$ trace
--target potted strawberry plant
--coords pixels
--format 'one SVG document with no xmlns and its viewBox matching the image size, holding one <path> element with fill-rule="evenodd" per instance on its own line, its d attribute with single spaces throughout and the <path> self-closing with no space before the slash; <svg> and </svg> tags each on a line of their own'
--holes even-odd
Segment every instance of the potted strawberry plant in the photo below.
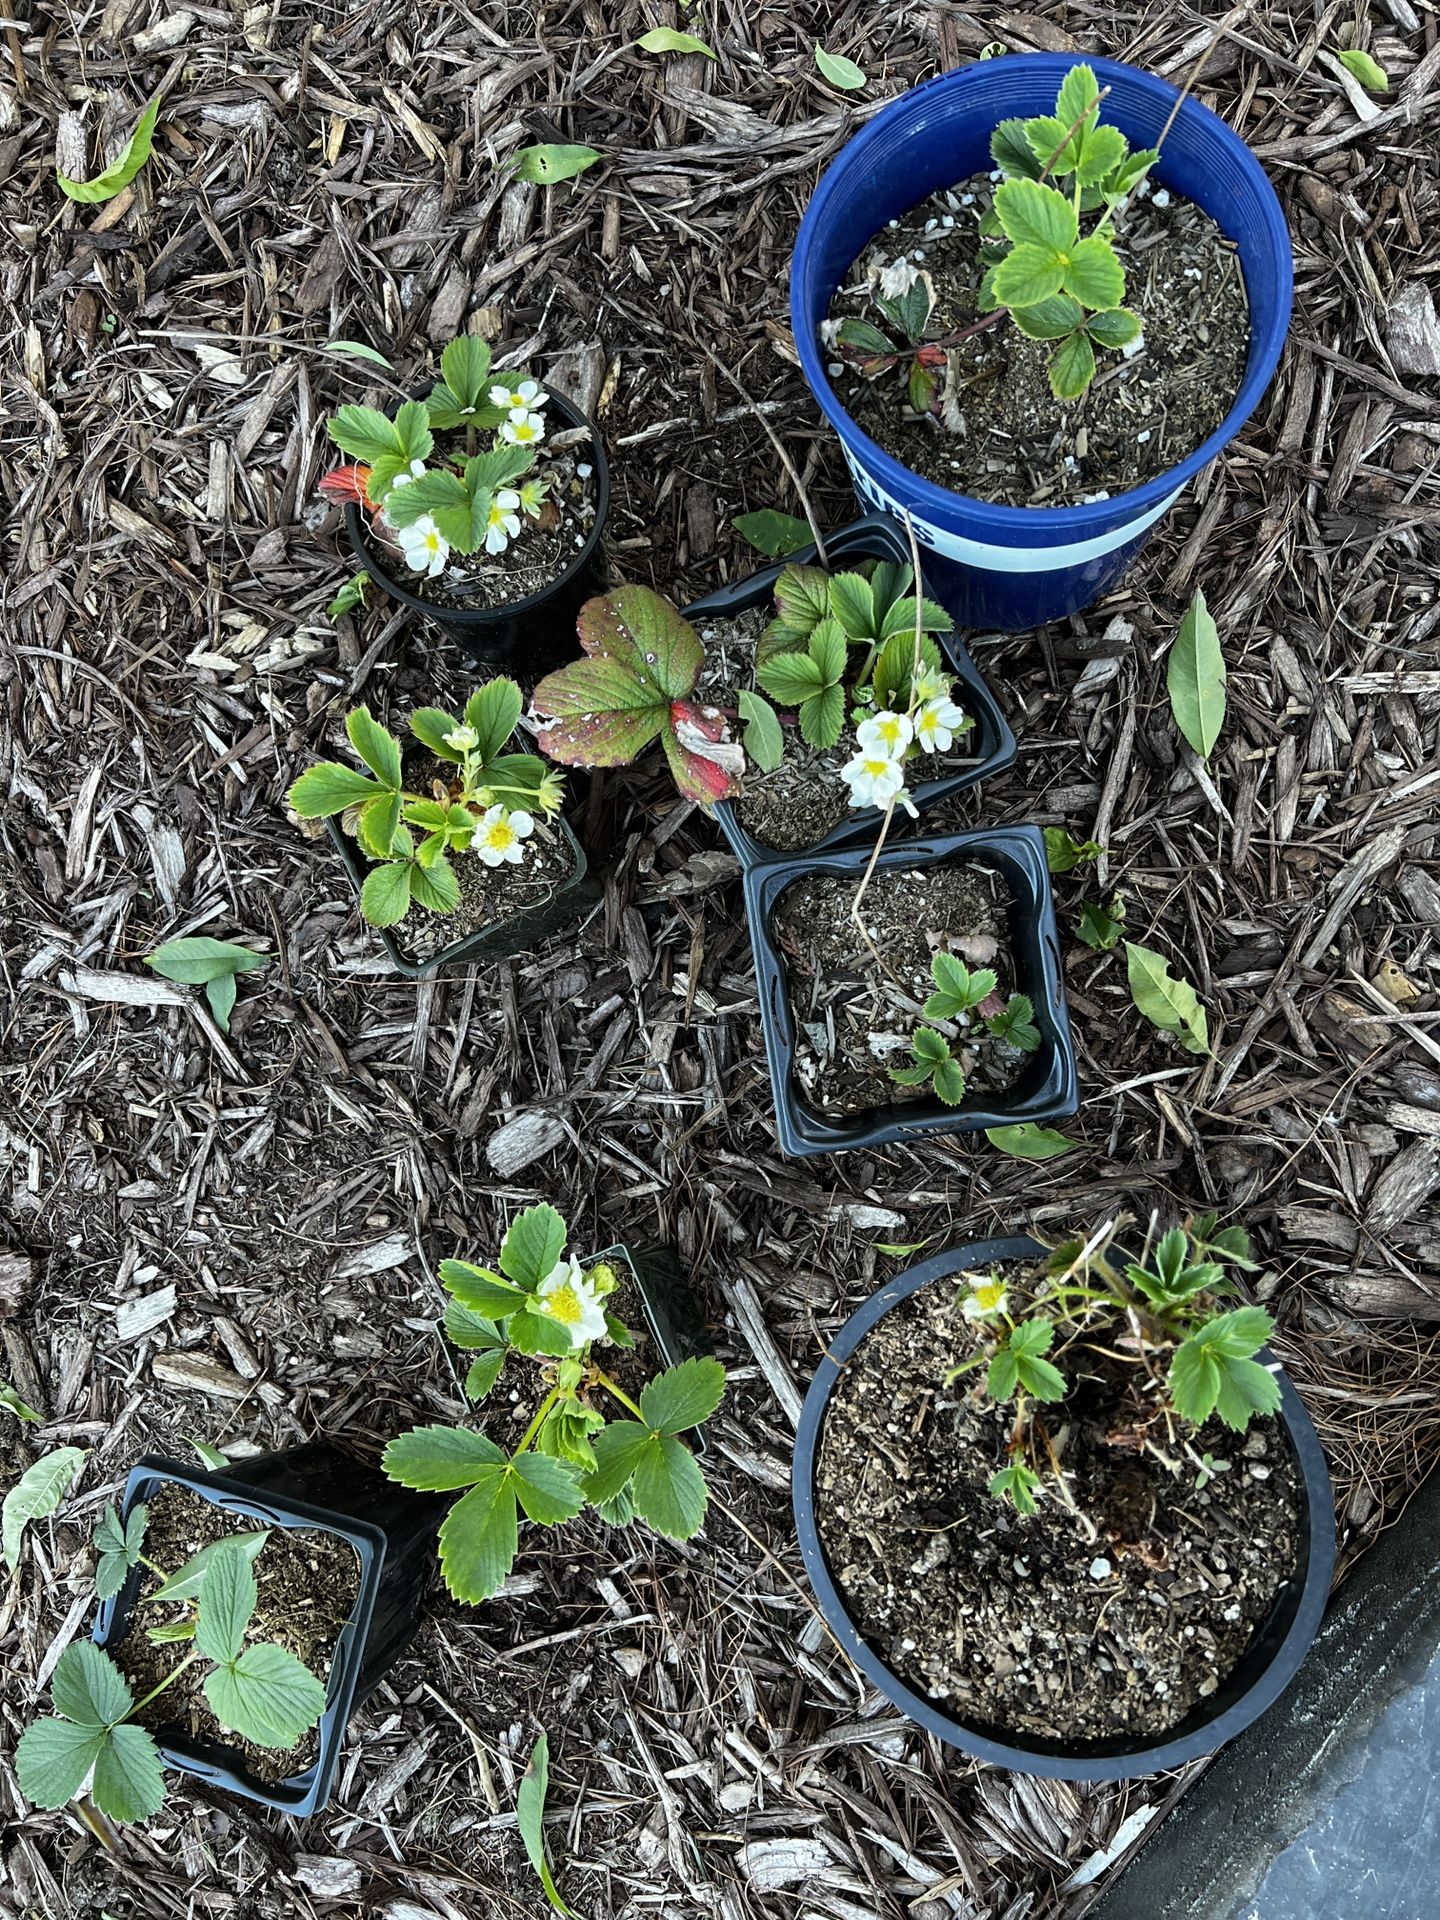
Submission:
<svg viewBox="0 0 1440 1920">
<path fill-rule="evenodd" d="M 835 539 L 836 553 L 871 556 L 846 569 L 793 561 L 698 605 L 687 619 L 665 597 L 639 586 L 622 586 L 582 607 L 578 630 L 585 657 L 545 676 L 533 694 L 541 750 L 564 764 L 590 768 L 630 764 L 658 738 L 681 793 L 718 814 L 727 836 L 747 866 L 784 849 L 831 847 L 860 839 L 897 805 L 913 817 L 1013 759 L 1014 742 L 993 699 L 954 634 L 946 610 L 919 593 L 901 542 L 872 524 Z"/>
<path fill-rule="evenodd" d="M 599 432 L 563 395 L 549 391 L 523 369 L 496 369 L 488 342 L 466 333 L 450 343 L 441 355 L 441 378 L 426 395 L 405 401 L 389 414 L 364 406 L 344 405 L 327 424 L 330 437 L 352 460 L 322 480 L 322 491 L 346 506 L 348 533 L 366 574 L 402 603 L 430 616 L 476 659 L 530 677 L 573 655 L 575 610 L 604 584 L 603 531 L 608 508 L 608 466 Z"/>
<path fill-rule="evenodd" d="M 312 1445 L 201 1471 L 159 1457 L 142 1459 L 130 1472 L 120 1506 L 106 1508 L 95 1531 L 97 1614 L 93 1638 L 68 1647 L 51 1682 L 54 1713 L 34 1722 L 20 1740 L 15 1759 L 22 1791 L 39 1807 L 61 1806 L 87 1789 L 100 1811 L 119 1821 L 143 1820 L 161 1811 L 166 1767 L 301 1818 L 323 1807 L 332 1790 L 349 1716 L 395 1663 L 415 1631 L 439 1517 L 436 1504 L 405 1499 L 376 1474 L 326 1445 Z"/>
<path fill-rule="evenodd" d="M 908 541 L 895 521 L 876 514 L 825 536 L 825 561 L 813 547 L 698 601 L 684 612 L 706 649 L 701 693 L 751 716 L 741 735 L 748 757 L 739 793 L 716 804 L 716 816 L 735 853 L 746 866 L 797 851 L 822 852 L 865 838 L 874 828 L 873 800 L 859 804 L 860 734 L 902 686 L 879 661 L 886 646 L 903 667 L 911 665 L 916 598 Z M 1017 744 L 1003 713 L 944 609 L 929 596 L 920 580 L 922 696 L 904 716 L 911 730 L 914 807 L 919 815 L 1007 768 L 1015 759 Z M 851 721 L 828 746 L 804 738 L 804 672 L 817 626 L 833 621 L 846 641 L 844 691 Z M 871 770 L 865 792 L 872 796 L 887 784 Z M 778 757 L 765 756 L 765 733 L 781 743 Z M 769 705 L 781 725 L 777 736 L 764 709 Z M 937 751 L 923 754 L 927 733 Z"/>
<path fill-rule="evenodd" d="M 325 820 L 358 895 L 362 916 L 378 931 L 395 967 L 412 974 L 519 953 L 583 917 L 594 901 L 584 851 L 561 813 L 564 779 L 535 755 L 511 745 L 523 703 L 518 684 L 501 676 L 472 693 L 462 716 L 422 707 L 409 717 L 410 741 L 403 745 L 362 706 L 347 717 L 346 734 L 365 771 L 334 762 L 322 762 L 304 771 L 288 792 L 289 805 L 301 820 Z"/>
<path fill-rule="evenodd" d="M 1050 1248 L 1026 1236 L 975 1244 L 932 1257 L 886 1284 L 829 1342 L 801 1412 L 792 1494 L 805 1567 L 831 1632 L 882 1695 L 921 1726 L 975 1758 L 1025 1772 L 1085 1782 L 1150 1774 L 1206 1755 L 1258 1717 L 1294 1676 L 1321 1622 L 1335 1556 L 1331 1485 L 1313 1424 L 1267 1348 L 1271 1316 L 1241 1298 L 1236 1279 L 1253 1266 L 1247 1235 L 1208 1216 L 1145 1238 L 1133 1256 L 1123 1251 L 1123 1219 Z"/>
<path fill-rule="evenodd" d="M 1043 836 L 1032 826 L 980 830 L 773 861 L 746 871 L 744 886 L 779 1141 L 785 1152 L 801 1156 L 1060 1118 L 1076 1110 L 1077 1088 Z"/>
<path fill-rule="evenodd" d="M 420 1427 L 390 1442 L 383 1462 L 390 1479 L 421 1494 L 459 1494 L 439 1528 L 441 1575 L 454 1598 L 473 1605 L 493 1597 L 511 1570 L 519 1548 L 519 1517 L 546 1528 L 569 1522 L 589 1507 L 615 1529 L 639 1520 L 661 1535 L 687 1541 L 702 1525 L 709 1496 L 690 1436 L 719 1407 L 726 1371 L 714 1357 L 698 1354 L 658 1367 L 665 1352 L 644 1353 L 617 1308 L 635 1308 L 640 1269 L 625 1260 L 569 1253 L 567 1224 L 554 1208 L 543 1204 L 520 1211 L 501 1240 L 497 1270 L 457 1259 L 441 1262 L 440 1281 L 450 1296 L 444 1331 L 472 1356 L 463 1387 L 484 1425 Z M 508 1397 L 494 1394 L 502 1376 L 518 1390 Z"/>
<path fill-rule="evenodd" d="M 1116 582 L 1152 525 L 1240 429 L 1263 395 L 1285 343 L 1293 272 L 1285 217 L 1258 160 L 1220 119 L 1164 80 L 1117 62 L 1044 54 L 984 60 L 915 87 L 869 120 L 823 176 L 800 227 L 791 275 L 792 326 L 806 379 L 839 437 L 864 507 L 911 517 L 937 591 L 961 625 L 1023 629 L 1087 606 Z"/>
</svg>

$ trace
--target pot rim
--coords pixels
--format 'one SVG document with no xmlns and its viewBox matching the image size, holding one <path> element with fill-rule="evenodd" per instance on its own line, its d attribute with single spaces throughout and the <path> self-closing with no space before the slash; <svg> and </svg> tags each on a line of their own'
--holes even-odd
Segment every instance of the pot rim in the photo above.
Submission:
<svg viewBox="0 0 1440 1920">
<path fill-rule="evenodd" d="M 1283 1369 L 1277 1375 L 1283 1401 L 1278 1417 L 1299 1469 L 1305 1560 L 1303 1577 L 1298 1565 L 1274 1606 L 1302 1578 L 1294 1615 L 1278 1649 L 1248 1687 L 1225 1708 L 1206 1718 L 1196 1708 L 1187 1719 L 1200 1721 L 1187 1732 L 1169 1731 L 1151 1738 L 1083 1743 L 1000 1737 L 998 1729 L 959 1719 L 903 1681 L 863 1637 L 830 1573 L 816 1524 L 814 1476 L 820 1437 L 833 1390 L 844 1367 L 874 1325 L 909 1296 L 952 1274 L 1009 1260 L 1030 1259 L 1047 1249 L 1029 1234 L 969 1243 L 941 1252 L 896 1275 L 853 1312 L 829 1342 L 806 1393 L 796 1438 L 792 1476 L 792 1504 L 805 1569 L 825 1622 L 847 1655 L 882 1696 L 920 1727 L 971 1756 L 1011 1770 L 1081 1782 L 1113 1781 L 1153 1773 L 1209 1755 L 1259 1717 L 1293 1680 L 1319 1628 L 1327 1603 L 1335 1553 L 1332 1486 L 1320 1441 L 1302 1401 Z"/>
</svg>

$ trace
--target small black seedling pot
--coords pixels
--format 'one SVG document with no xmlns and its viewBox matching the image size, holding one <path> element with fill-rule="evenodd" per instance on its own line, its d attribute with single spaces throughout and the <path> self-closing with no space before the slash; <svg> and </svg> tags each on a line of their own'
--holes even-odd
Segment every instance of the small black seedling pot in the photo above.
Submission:
<svg viewBox="0 0 1440 1920">
<path fill-rule="evenodd" d="M 228 1513 L 265 1527 L 322 1530 L 349 1541 L 359 1560 L 359 1592 L 333 1656 L 316 1760 L 302 1772 L 273 1784 L 255 1779 L 236 1750 L 168 1728 L 156 1735 L 163 1765 L 299 1818 L 318 1812 L 332 1793 L 348 1718 L 399 1659 L 417 1629 L 445 1503 L 409 1492 L 327 1444 L 314 1444 L 234 1462 L 218 1473 L 155 1456 L 142 1457 L 126 1478 L 121 1518 L 168 1483 L 190 1490 Z M 137 1567 L 117 1596 L 101 1604 L 91 1637 L 102 1649 L 119 1643 L 127 1632 L 143 1575 Z"/>
<path fill-rule="evenodd" d="M 502 607 L 460 608 L 426 599 L 396 576 L 394 561 L 371 531 L 367 514 L 354 502 L 346 507 L 346 526 L 351 545 L 361 565 L 393 599 L 431 619 L 474 659 L 532 684 L 545 673 L 580 656 L 575 620 L 582 603 L 605 590 L 607 575 L 602 542 L 609 506 L 609 468 L 602 437 L 593 422 L 560 393 L 550 390 L 547 408 L 567 430 L 586 428 L 590 433 L 596 511 L 593 526 L 562 574 L 536 593 Z M 422 389 L 413 397 L 425 398 L 429 389 Z"/>
<path fill-rule="evenodd" d="M 773 924 L 776 906 L 787 887 L 805 876 L 825 872 L 853 876 L 857 887 L 872 855 L 874 830 L 870 845 L 828 853 L 790 856 L 744 872 L 744 889 L 779 1142 L 786 1154 L 801 1156 L 902 1144 L 936 1134 L 969 1132 L 1029 1122 L 1047 1122 L 1074 1114 L 1078 1103 L 1077 1071 L 1067 1014 L 1058 941 L 1043 836 L 1037 827 L 982 829 L 885 845 L 875 871 L 979 862 L 998 870 L 1012 892 L 1009 933 L 1016 971 L 1015 989 L 1030 997 L 1042 1041 L 1012 1089 L 948 1107 L 933 1095 L 845 1119 L 826 1118 L 804 1098 L 794 1074 L 795 1020 Z"/>
<path fill-rule="evenodd" d="M 1175 1728 L 1151 1738 L 1127 1737 L 1087 1743 L 1048 1741 L 957 1718 L 896 1675 L 851 1619 L 825 1558 L 815 1521 L 815 1468 L 823 1424 L 841 1369 L 880 1319 L 917 1291 L 950 1276 L 1040 1256 L 1047 1250 L 1028 1236 L 980 1242 L 936 1255 L 890 1280 L 842 1325 L 817 1368 L 802 1409 L 793 1462 L 792 1501 L 805 1569 L 827 1626 L 852 1661 L 886 1700 L 922 1728 L 972 1757 L 1015 1771 L 1079 1782 L 1117 1780 L 1151 1774 L 1207 1756 L 1259 1718 L 1294 1678 L 1319 1628 L 1330 1587 L 1335 1551 L 1332 1488 L 1320 1442 L 1301 1400 L 1283 1372 L 1277 1375 L 1283 1400 L 1278 1419 L 1298 1470 L 1301 1535 L 1296 1569 L 1231 1674 Z M 1267 1349 L 1259 1358 L 1274 1361 Z"/>
<path fill-rule="evenodd" d="M 404 928 L 371 928 L 397 970 L 412 977 L 422 977 L 442 968 L 483 963 L 527 953 L 553 934 L 581 922 L 600 896 L 599 884 L 588 876 L 587 854 L 563 817 L 553 826 L 575 861 L 573 873 L 544 900 L 468 934 L 424 962 L 412 958 L 402 945 Z M 327 819 L 328 830 L 358 897 L 371 864 L 336 818 Z"/>
<path fill-rule="evenodd" d="M 916 786 L 912 798 L 921 812 L 959 794 L 1012 765 L 1018 752 L 1015 737 L 997 702 L 956 632 L 935 637 L 961 690 L 960 703 L 975 724 L 966 739 L 974 761 L 961 770 Z M 719 802 L 713 810 L 730 845 L 743 867 L 830 850 L 873 839 L 877 818 L 872 809 L 857 810 L 809 848 L 786 853 L 757 838 L 742 825 L 731 802 Z M 825 536 L 826 553 L 833 572 L 843 563 L 870 558 L 911 564 L 910 544 L 895 520 L 877 513 Z M 684 618 L 696 627 L 708 618 L 733 618 L 758 606 L 772 605 L 775 585 L 787 564 L 818 565 L 818 550 L 813 544 L 777 564 L 708 596 L 685 609 Z M 938 596 L 927 592 L 922 573 L 915 590 L 935 600 Z"/>
</svg>

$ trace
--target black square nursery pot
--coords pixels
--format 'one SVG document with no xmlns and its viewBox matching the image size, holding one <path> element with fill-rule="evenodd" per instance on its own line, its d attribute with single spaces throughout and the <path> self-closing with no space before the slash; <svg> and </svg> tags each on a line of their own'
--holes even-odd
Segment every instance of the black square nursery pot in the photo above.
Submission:
<svg viewBox="0 0 1440 1920">
<path fill-rule="evenodd" d="M 145 1456 L 129 1471 L 122 1500 L 122 1518 L 168 1483 L 191 1491 L 228 1513 L 267 1528 L 321 1530 L 349 1541 L 359 1560 L 359 1588 L 354 1608 L 334 1650 L 316 1760 L 301 1772 L 277 1782 L 262 1782 L 250 1773 L 236 1750 L 163 1726 L 156 1734 L 162 1765 L 301 1819 L 323 1808 L 332 1792 L 349 1717 L 399 1659 L 416 1631 L 445 1503 L 409 1492 L 331 1446 L 319 1443 L 231 1463 L 222 1473 L 196 1468 L 158 1456 Z M 124 1639 L 143 1576 L 136 1567 L 117 1596 L 101 1604 L 91 1638 L 102 1650 Z"/>
<path fill-rule="evenodd" d="M 815 1475 L 824 1421 L 841 1371 L 879 1321 L 916 1292 L 959 1274 L 1037 1258 L 1049 1250 L 1027 1235 L 975 1243 L 935 1255 L 894 1277 L 855 1312 L 830 1341 L 807 1391 L 797 1433 L 792 1474 L 792 1502 L 805 1569 L 826 1624 L 851 1661 L 888 1702 L 919 1726 L 972 1758 L 1012 1770 L 1076 1782 L 1112 1781 L 1148 1775 L 1208 1756 L 1260 1717 L 1296 1676 L 1320 1628 L 1333 1572 L 1335 1545 L 1332 1486 L 1320 1440 L 1299 1396 L 1282 1370 L 1277 1376 L 1283 1400 L 1277 1419 L 1297 1470 L 1301 1530 L 1297 1563 L 1237 1664 L 1213 1694 L 1166 1733 L 1083 1743 L 1042 1738 L 959 1717 L 902 1680 L 853 1620 L 826 1558 L 817 1525 Z M 1275 1359 L 1263 1348 L 1262 1363 Z"/>
<path fill-rule="evenodd" d="M 1009 936 L 1015 968 L 1015 989 L 1031 998 L 1042 1041 L 1013 1088 L 950 1107 L 931 1095 L 844 1119 L 826 1118 L 805 1100 L 794 1072 L 796 1028 L 784 964 L 772 929 L 776 907 L 789 885 L 818 872 L 853 876 L 858 886 L 873 851 L 873 828 L 870 844 L 823 854 L 798 854 L 745 871 L 745 900 L 755 962 L 761 1021 L 775 1106 L 777 1136 L 784 1152 L 797 1157 L 910 1143 L 933 1136 L 1070 1117 L 1078 1106 L 1078 1077 L 1066 1006 L 1060 954 L 1043 834 L 1034 826 L 981 829 L 885 844 L 875 871 L 953 864 L 982 864 L 998 871 L 1011 890 Z"/>
<path fill-rule="evenodd" d="M 589 876 L 586 852 L 565 819 L 560 818 L 554 828 L 574 860 L 574 871 L 544 900 L 469 933 L 425 961 L 418 961 L 403 948 L 403 928 L 368 928 L 379 939 L 396 970 L 411 977 L 423 977 L 442 968 L 483 963 L 525 954 L 554 934 L 583 920 L 600 896 L 599 884 Z M 325 823 L 358 898 L 372 863 L 367 861 L 353 838 L 333 816 Z"/>
<path fill-rule="evenodd" d="M 957 772 L 918 785 L 911 796 L 920 813 L 964 792 L 1009 767 L 1016 760 L 1018 743 L 999 705 L 956 631 L 934 636 L 960 688 L 960 704 L 975 723 L 968 739 L 973 750 L 970 764 Z M 744 867 L 836 849 L 873 838 L 876 820 L 873 810 L 858 810 L 806 849 L 785 852 L 755 837 L 740 823 L 733 803 L 721 802 L 713 809 L 729 844 Z M 696 626 L 708 618 L 730 619 L 773 601 L 774 588 L 787 565 L 821 565 L 818 548 L 812 544 L 774 565 L 703 598 L 684 610 L 685 619 Z M 911 565 L 911 547 L 902 527 L 886 515 L 869 515 L 825 536 L 826 554 L 833 572 L 839 562 L 870 558 Z M 922 570 L 916 585 L 917 592 L 938 602 L 939 596 L 927 588 Z"/>
<path fill-rule="evenodd" d="M 580 656 L 575 620 L 582 603 L 606 590 L 608 574 L 602 541 L 609 508 L 609 470 L 603 439 L 596 425 L 561 393 L 550 389 L 547 405 L 559 419 L 563 430 L 586 429 L 590 433 L 596 515 L 591 529 L 565 570 L 544 588 L 515 602 L 495 608 L 460 608 L 426 598 L 396 576 L 396 565 L 369 527 L 367 515 L 354 503 L 346 507 L 346 527 L 352 549 L 363 568 L 398 603 L 427 617 L 474 659 L 531 684 L 545 673 Z M 424 387 L 411 397 L 424 400 L 430 390 Z"/>
</svg>

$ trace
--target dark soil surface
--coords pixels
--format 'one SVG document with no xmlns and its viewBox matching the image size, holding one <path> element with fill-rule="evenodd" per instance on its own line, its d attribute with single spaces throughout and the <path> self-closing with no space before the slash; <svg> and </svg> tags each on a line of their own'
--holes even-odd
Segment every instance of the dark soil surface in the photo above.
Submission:
<svg viewBox="0 0 1440 1920">
<path fill-rule="evenodd" d="M 849 789 L 840 777 L 840 768 L 853 758 L 857 747 L 847 711 L 847 724 L 838 744 L 826 750 L 806 744 L 797 725 L 785 725 L 785 755 L 778 768 L 766 773 L 747 758 L 741 797 L 733 803 L 739 823 L 767 846 L 789 852 L 811 847 L 857 811 L 870 816 L 878 827 L 884 809 L 849 807 Z M 709 619 L 698 629 L 706 648 L 706 667 L 696 694 L 711 704 L 734 709 L 741 688 L 754 688 L 754 649 L 771 616 L 771 609 L 761 606 L 729 619 Z M 940 778 L 974 763 L 966 748 L 973 736 L 973 728 L 955 737 L 950 753 L 916 754 L 908 766 L 908 782 L 912 791 L 925 780 Z M 857 649 L 854 665 L 858 673 L 862 661 Z"/>
<path fill-rule="evenodd" d="M 1095 1376 L 1075 1380 L 1071 1397 L 1049 1411 L 1049 1430 L 1085 1520 L 1044 1494 L 1035 1516 L 1023 1517 L 987 1493 L 987 1480 L 1003 1464 L 1014 1410 L 975 1400 L 967 1380 L 945 1387 L 946 1373 L 975 1350 L 949 1278 L 904 1301 L 867 1336 L 843 1372 L 827 1412 L 816 1468 L 817 1521 L 829 1563 L 860 1631 L 908 1683 L 961 1717 L 1009 1732 L 1080 1741 L 1164 1732 L 1212 1693 L 1234 1667 L 1294 1566 L 1298 1544 L 1297 1480 L 1292 1458 L 1277 1422 L 1255 1423 L 1243 1438 L 1213 1422 L 1193 1437 L 1194 1450 L 1230 1465 L 1198 1491 L 1193 1462 L 1174 1477 L 1150 1458 L 1104 1443 L 1106 1410 L 1115 1408 L 1114 1389 Z"/>
<path fill-rule="evenodd" d="M 805 1099 L 823 1113 L 847 1115 L 934 1097 L 931 1086 L 904 1087 L 889 1079 L 888 1068 L 913 1065 L 910 1043 L 927 997 L 934 991 L 930 962 L 935 951 L 951 951 L 971 966 L 994 968 L 1003 999 L 1017 988 L 1008 932 L 1009 892 L 999 875 L 976 864 L 876 870 L 865 893 L 862 912 L 873 948 L 863 939 L 850 913 L 859 876 L 818 874 L 795 881 L 778 899 L 774 916 L 776 938 L 784 956 L 796 1032 L 795 1068 Z M 1003 1092 L 1016 1082 L 1028 1057 L 989 1034 L 976 1013 L 948 1025 L 950 1038 L 964 1040 L 959 1056 L 969 1092 Z"/>
<path fill-rule="evenodd" d="M 895 458 L 933 482 L 982 501 L 1015 506 L 1061 506 L 1122 493 L 1178 465 L 1220 424 L 1240 389 L 1248 351 L 1250 309 L 1233 244 L 1193 202 L 1160 189 L 1133 198 L 1117 229 L 1116 250 L 1126 271 L 1126 305 L 1142 319 L 1144 345 L 1131 356 L 1100 350 L 1096 379 L 1077 401 L 1057 402 L 1049 385 L 1050 344 L 1027 340 L 1007 317 L 951 349 L 949 387 L 957 431 L 929 416 L 916 416 L 906 403 L 904 369 L 891 370 L 868 382 L 847 373 L 838 385 L 856 422 Z M 979 220 L 993 200 L 994 182 L 981 174 L 929 199 L 871 241 L 832 304 L 832 318 L 857 313 L 880 322 L 867 297 L 855 297 L 870 273 L 906 254 L 933 277 L 936 299 L 927 334 L 944 338 L 979 321 Z M 1093 231 L 1093 216 L 1082 219 L 1082 232 Z"/>
<path fill-rule="evenodd" d="M 372 522 L 372 533 L 384 550 L 387 570 L 420 597 L 439 606 L 463 609 L 508 607 L 548 587 L 567 571 L 593 528 L 597 501 L 592 439 L 586 431 L 559 432 L 541 445 L 531 477 L 544 479 L 550 490 L 538 521 L 521 514 L 521 531 L 499 555 L 481 551 L 467 556 L 453 554 L 441 574 L 433 578 L 408 572 L 401 550 L 388 537 L 386 528 Z M 442 456 L 464 460 L 463 437 L 441 435 L 430 465 L 440 465 Z"/>
<path fill-rule="evenodd" d="M 324 1531 L 274 1528 L 253 1565 L 259 1596 L 245 1643 L 273 1642 L 297 1656 L 321 1682 L 328 1682 L 334 1647 L 353 1610 L 359 1588 L 359 1565 L 353 1549 L 344 1539 Z M 260 1747 L 223 1728 L 211 1712 L 202 1689 L 211 1665 L 203 1660 L 191 1668 L 138 1717 L 148 1728 L 182 1733 L 191 1740 L 217 1744 L 240 1756 L 248 1772 L 268 1784 L 291 1778 L 312 1764 L 319 1752 L 318 1730 L 312 1730 L 290 1751 Z M 200 1548 L 231 1535 L 253 1530 L 258 1522 L 225 1511 L 182 1487 L 162 1488 L 150 1504 L 145 1555 L 172 1575 Z M 141 1602 L 162 1585 L 159 1576 L 145 1568 L 129 1632 L 110 1649 L 139 1698 L 176 1669 L 188 1650 L 183 1644 L 152 1645 L 145 1630 L 192 1616 L 194 1610 L 183 1605 L 141 1606 Z"/>
</svg>

